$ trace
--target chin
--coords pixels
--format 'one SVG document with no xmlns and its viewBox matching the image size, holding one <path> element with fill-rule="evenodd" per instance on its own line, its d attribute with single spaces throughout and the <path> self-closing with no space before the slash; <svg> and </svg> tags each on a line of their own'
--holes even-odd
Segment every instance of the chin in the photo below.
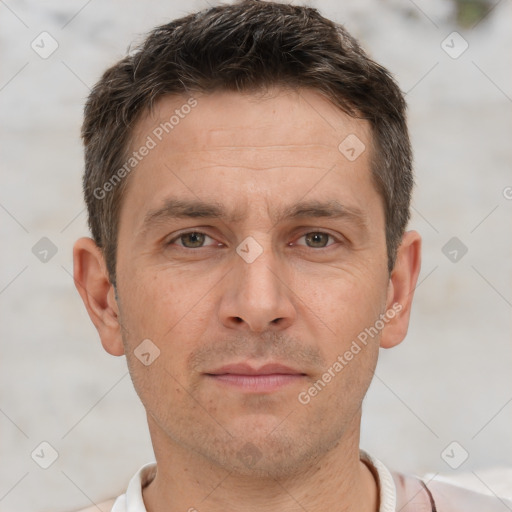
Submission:
<svg viewBox="0 0 512 512">
<path fill-rule="evenodd" d="M 304 471 L 304 468 L 310 468 L 331 447 L 326 444 L 325 439 L 309 440 L 302 434 L 295 432 L 296 435 L 266 428 L 258 431 L 253 428 L 243 431 L 237 436 L 230 428 L 233 438 L 211 440 L 206 447 L 204 454 L 212 462 L 233 474 L 254 478 L 271 479 L 279 479 L 292 477 Z"/>
</svg>

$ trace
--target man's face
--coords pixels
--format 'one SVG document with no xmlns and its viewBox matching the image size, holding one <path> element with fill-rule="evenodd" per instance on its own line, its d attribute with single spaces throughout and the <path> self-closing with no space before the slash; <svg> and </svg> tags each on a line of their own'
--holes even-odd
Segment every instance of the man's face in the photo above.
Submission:
<svg viewBox="0 0 512 512">
<path fill-rule="evenodd" d="M 371 137 L 368 122 L 348 117 L 315 92 L 303 91 L 299 94 L 283 90 L 266 97 L 225 92 L 195 97 L 198 104 L 167 133 L 158 130 L 188 99 L 165 97 L 136 126 L 131 152 L 148 143 L 148 135 L 156 143 L 131 174 L 121 210 L 117 256 L 118 318 L 122 328 L 124 347 L 134 385 L 146 409 L 153 436 L 195 452 L 228 469 L 247 473 L 261 471 L 277 475 L 325 453 L 344 436 L 357 435 L 361 404 L 372 377 L 378 355 L 379 335 L 371 336 L 359 352 L 319 390 L 306 404 L 305 394 L 348 349 L 361 332 L 374 325 L 387 308 L 388 276 L 383 203 L 373 184 L 370 171 Z M 204 216 L 176 216 L 176 201 L 206 203 L 225 211 L 226 217 L 203 211 Z M 362 146 L 337 148 L 348 135 L 349 146 L 359 139 L 367 148 L 354 160 Z M 282 376 L 283 368 L 259 370 L 267 364 L 285 365 L 293 374 Z M 339 207 L 341 214 L 329 216 L 328 208 Z M 243 367 L 226 369 L 225 365 L 247 365 Z M 241 377 L 252 370 L 257 376 Z M 195 206 L 189 213 L 201 211 Z"/>
</svg>

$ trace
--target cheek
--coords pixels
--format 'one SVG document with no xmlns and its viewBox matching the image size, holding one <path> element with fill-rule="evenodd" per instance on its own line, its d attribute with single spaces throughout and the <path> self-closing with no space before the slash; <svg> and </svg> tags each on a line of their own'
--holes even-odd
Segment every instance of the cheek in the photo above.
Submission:
<svg viewBox="0 0 512 512">
<path fill-rule="evenodd" d="M 214 286 L 210 279 L 194 279 L 186 273 L 167 268 L 149 268 L 145 270 L 133 270 L 130 280 L 119 280 L 122 303 L 120 310 L 120 317 L 123 328 L 123 339 L 128 359 L 133 358 L 132 368 L 138 372 L 140 366 L 133 356 L 142 350 L 138 348 L 143 340 L 148 340 L 156 347 L 155 351 L 158 355 L 158 367 L 178 379 L 184 385 L 188 377 L 185 372 L 186 368 L 186 356 L 196 348 L 200 340 L 204 339 L 207 328 L 207 320 L 211 318 L 211 304 L 207 297 L 208 291 Z"/>
<path fill-rule="evenodd" d="M 312 292 L 311 297 L 311 309 L 317 312 L 321 322 L 316 321 L 316 332 L 325 331 L 326 335 L 319 335 L 318 347 L 325 362 L 323 373 L 315 376 L 305 393 L 320 411 L 330 402 L 329 408 L 334 416 L 337 410 L 344 410 L 348 415 L 356 412 L 370 384 L 378 359 L 380 332 L 371 329 L 379 318 L 385 306 L 385 295 L 382 290 L 382 286 L 370 285 L 371 281 L 362 282 L 362 277 L 354 275 L 349 278 L 331 280 L 329 288 Z"/>
<path fill-rule="evenodd" d="M 134 387 L 146 409 L 157 415 L 168 414 L 167 407 L 170 402 L 177 404 L 187 399 L 187 391 L 190 376 L 186 374 L 186 358 L 189 351 L 193 349 L 194 340 L 199 339 L 194 331 L 196 327 L 186 315 L 191 312 L 190 302 L 184 295 L 184 288 L 177 280 L 165 279 L 157 273 L 151 275 L 139 271 L 133 273 L 130 280 L 119 280 L 122 305 L 120 313 L 126 357 Z M 162 395 L 170 400 L 161 400 Z"/>
<path fill-rule="evenodd" d="M 338 334 L 348 334 L 351 328 L 366 328 L 368 321 L 373 322 L 377 318 L 385 304 L 387 287 L 387 281 L 379 274 L 362 267 L 341 269 L 337 272 L 332 272 L 319 278 L 305 278 L 296 280 L 298 290 L 301 290 L 300 297 L 305 303 L 311 314 L 315 315 L 326 323 L 326 327 L 331 327 L 331 330 Z"/>
<path fill-rule="evenodd" d="M 178 275 L 170 276 L 168 272 L 151 271 L 152 269 L 131 269 L 124 274 L 129 275 L 130 279 L 122 279 L 122 275 L 119 276 L 119 290 L 122 301 L 122 310 L 124 323 L 131 334 L 135 334 L 139 337 L 152 337 L 156 340 L 162 339 L 163 335 L 179 323 L 179 319 L 184 317 L 193 306 L 192 296 L 194 295 L 193 287 L 186 287 Z"/>
<path fill-rule="evenodd" d="M 384 312 L 386 295 L 386 280 L 367 270 L 355 271 L 344 272 L 323 281 L 323 286 L 318 286 L 318 281 L 306 283 L 304 293 L 306 306 L 303 314 L 313 322 L 310 328 L 312 333 L 317 333 L 318 337 L 317 346 L 321 352 L 326 365 L 325 371 L 330 369 L 331 373 L 324 376 L 328 382 L 323 398 L 333 393 L 333 399 L 340 405 L 346 406 L 345 397 L 351 397 L 356 402 L 364 395 L 371 380 L 377 362 L 380 338 L 380 331 L 372 328 L 379 319 L 380 314 Z M 356 389 L 359 393 L 357 397 L 352 396 Z M 320 380 L 325 381 L 320 374 Z"/>
</svg>

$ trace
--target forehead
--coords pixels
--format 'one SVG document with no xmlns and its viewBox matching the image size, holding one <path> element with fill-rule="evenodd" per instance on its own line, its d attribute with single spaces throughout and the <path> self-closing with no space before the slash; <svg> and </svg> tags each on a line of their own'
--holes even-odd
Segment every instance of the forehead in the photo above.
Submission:
<svg viewBox="0 0 512 512">
<path fill-rule="evenodd" d="M 239 158 L 240 153 L 250 151 L 255 167 L 278 166 L 282 157 L 292 151 L 298 160 L 303 157 L 309 161 L 317 159 L 320 153 L 326 158 L 337 159 L 341 155 L 339 146 L 347 136 L 357 134 L 368 150 L 371 143 L 371 130 L 367 121 L 350 117 L 316 91 L 304 89 L 298 91 L 275 87 L 264 93 L 239 93 L 227 91 L 220 91 L 210 94 L 195 94 L 188 96 L 166 96 L 158 100 L 151 111 L 146 113 L 136 124 L 132 138 L 134 150 L 149 134 L 158 146 L 172 147 L 174 157 L 179 158 L 185 153 L 215 151 L 222 154 L 222 161 L 230 161 L 229 155 Z"/>
<path fill-rule="evenodd" d="M 268 211 L 268 202 L 290 202 L 311 191 L 322 194 L 335 186 L 343 193 L 357 196 L 357 188 L 371 188 L 370 168 L 371 130 L 367 121 L 350 117 L 318 93 L 308 90 L 294 91 L 275 88 L 264 95 L 230 92 L 219 92 L 186 96 L 167 96 L 156 102 L 153 109 L 140 119 L 134 129 L 130 152 L 136 152 L 145 146 L 151 146 L 132 172 L 124 203 L 129 202 L 133 222 L 144 216 L 143 212 L 159 206 L 166 196 L 178 195 L 234 203 L 238 200 L 237 211 L 242 209 L 244 199 L 260 196 Z M 356 159 L 350 158 L 353 154 L 346 152 L 352 145 L 357 153 L 364 149 Z"/>
</svg>

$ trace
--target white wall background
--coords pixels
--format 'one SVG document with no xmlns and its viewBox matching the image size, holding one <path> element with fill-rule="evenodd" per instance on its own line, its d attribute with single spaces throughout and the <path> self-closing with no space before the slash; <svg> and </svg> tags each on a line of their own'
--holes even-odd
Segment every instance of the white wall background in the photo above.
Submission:
<svg viewBox="0 0 512 512">
<path fill-rule="evenodd" d="M 452 1 L 317 0 L 311 4 L 349 29 L 376 59 L 394 72 L 409 101 L 411 132 L 415 149 L 417 182 L 411 226 L 424 236 L 424 259 L 409 335 L 399 347 L 381 353 L 376 377 L 365 400 L 361 446 L 393 468 L 420 474 L 465 472 L 480 488 L 491 487 L 489 468 L 512 467 L 511 285 L 512 151 L 512 98 L 510 50 L 512 1 L 503 0 L 472 29 L 455 25 Z M 143 410 L 133 390 L 124 361 L 105 354 L 73 284 L 71 251 L 74 240 L 88 232 L 81 194 L 82 155 L 79 134 L 84 99 L 105 68 L 124 55 L 130 43 L 156 25 L 208 5 L 203 1 L 154 1 L 74 0 L 64 1 L 6 0 L 0 1 L 0 38 L 2 61 L 0 71 L 1 147 L 0 219 L 2 234 L 0 292 L 2 356 L 0 362 L 0 510 L 12 512 L 72 510 L 120 493 L 139 466 L 153 458 Z M 30 454 L 45 440 L 57 450 L 59 457 L 46 471 L 34 462 Z M 42 31 L 48 31 L 60 46 L 48 59 L 42 59 L 30 46 Z M 469 458 L 455 472 L 440 455 L 455 440 L 469 453 Z M 457 60 L 449 56 L 440 44 L 456 29 L 470 46 Z M 469 249 L 456 264 L 443 255 L 442 248 L 455 235 Z M 42 237 L 50 238 L 58 252 L 44 264 L 31 250 Z M 459 50 L 462 41 L 447 42 Z"/>
</svg>

